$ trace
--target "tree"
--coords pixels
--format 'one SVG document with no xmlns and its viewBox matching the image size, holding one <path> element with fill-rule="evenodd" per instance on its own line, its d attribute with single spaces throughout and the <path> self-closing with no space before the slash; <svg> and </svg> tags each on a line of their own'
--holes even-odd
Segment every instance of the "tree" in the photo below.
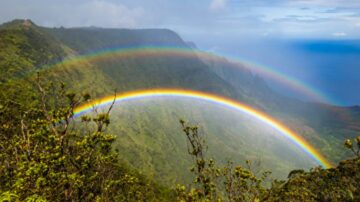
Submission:
<svg viewBox="0 0 360 202">
<path fill-rule="evenodd" d="M 352 141 L 348 139 L 344 141 L 344 146 L 349 149 L 355 154 L 355 158 L 341 161 L 337 167 L 326 169 L 320 167 L 312 168 L 309 172 L 305 172 L 302 170 L 297 170 L 290 172 L 288 181 L 278 181 L 274 183 L 270 191 L 267 201 L 360 201 L 360 158 L 359 154 L 360 146 L 360 136 L 356 138 L 357 145 L 357 149 L 354 148 Z"/>
<path fill-rule="evenodd" d="M 53 84 L 45 85 L 39 78 L 35 84 L 37 91 L 32 93 L 31 103 L 22 103 L 5 94 L 1 95 L 0 116 L 0 172 L 0 201 L 47 201 L 115 201 L 152 200 L 160 196 L 159 187 L 134 171 L 129 170 L 121 161 L 111 147 L 116 137 L 105 132 L 110 122 L 109 114 L 114 103 L 109 107 L 107 111 L 90 116 L 82 116 L 80 120 L 76 120 L 74 116 L 74 109 L 81 104 L 92 99 L 88 93 L 81 96 L 68 92 L 64 84 Z"/>
<path fill-rule="evenodd" d="M 179 121 L 187 138 L 189 155 L 193 156 L 195 164 L 191 170 L 195 175 L 194 184 L 188 188 L 182 185 L 177 185 L 177 190 L 178 200 L 183 201 L 224 201 L 222 200 L 231 201 L 260 201 L 266 194 L 267 190 L 263 185 L 264 180 L 265 180 L 271 172 L 263 172 L 261 177 L 259 178 L 252 172 L 252 166 L 250 161 L 246 161 L 247 168 L 239 165 L 233 167 L 233 163 L 229 161 L 225 166 L 221 167 L 216 165 L 216 162 L 212 159 L 207 159 L 205 155 L 207 149 L 203 136 L 199 132 L 199 126 L 191 126 L 187 124 L 182 120 Z"/>
<path fill-rule="evenodd" d="M 323 169 L 322 167 L 316 167 L 307 172 L 303 170 L 294 170 L 290 172 L 287 180 L 275 180 L 271 182 L 271 186 L 267 187 L 263 185 L 270 172 L 264 172 L 258 177 L 252 170 L 251 161 L 246 161 L 246 167 L 240 166 L 233 166 L 232 161 L 222 167 L 217 166 L 214 160 L 206 158 L 205 152 L 207 147 L 206 147 L 203 135 L 199 133 L 199 127 L 186 124 L 182 119 L 180 122 L 187 138 L 189 155 L 193 156 L 195 165 L 191 170 L 195 175 L 194 183 L 188 187 L 181 185 L 177 185 L 177 197 L 179 201 L 260 201 L 274 202 L 281 201 L 360 201 L 360 136 L 355 139 L 357 145 L 355 149 L 352 140 L 346 140 L 344 145 L 355 154 L 355 158 L 342 161 L 336 168 Z"/>
<path fill-rule="evenodd" d="M 353 143 L 353 141 L 349 139 L 346 139 L 344 142 L 344 146 L 348 149 L 352 151 L 355 156 L 360 157 L 360 136 L 358 136 L 355 140 L 356 144 L 357 144 L 356 148 L 354 148 Z"/>
</svg>

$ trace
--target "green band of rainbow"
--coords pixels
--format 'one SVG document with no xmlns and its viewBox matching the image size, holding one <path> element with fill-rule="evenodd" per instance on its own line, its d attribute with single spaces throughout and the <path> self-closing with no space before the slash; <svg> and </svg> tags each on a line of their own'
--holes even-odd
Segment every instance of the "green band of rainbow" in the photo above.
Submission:
<svg viewBox="0 0 360 202">
<path fill-rule="evenodd" d="M 173 89 L 152 89 L 146 90 L 133 91 L 122 93 L 116 97 L 112 95 L 95 100 L 89 103 L 83 105 L 76 108 L 74 112 L 76 117 L 84 113 L 91 111 L 95 107 L 101 107 L 107 105 L 111 103 L 115 100 L 116 102 L 131 101 L 129 100 L 139 99 L 161 97 L 179 97 L 197 99 L 224 106 L 248 115 L 270 126 L 279 132 L 288 139 L 304 151 L 310 158 L 314 160 L 325 168 L 329 168 L 332 167 L 331 163 L 323 156 L 311 145 L 304 139 L 298 134 L 268 115 L 258 110 L 252 108 L 242 103 L 220 96 L 202 92 L 189 90 Z"/>
</svg>

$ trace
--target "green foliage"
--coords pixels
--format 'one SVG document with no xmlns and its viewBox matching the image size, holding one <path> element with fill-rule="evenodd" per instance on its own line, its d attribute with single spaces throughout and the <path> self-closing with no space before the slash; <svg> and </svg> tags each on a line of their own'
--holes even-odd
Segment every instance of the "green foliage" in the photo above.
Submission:
<svg viewBox="0 0 360 202">
<path fill-rule="evenodd" d="M 353 152 L 353 154 L 357 156 L 358 157 L 360 157 L 360 137 L 359 135 L 356 139 L 355 137 L 356 147 L 357 148 L 354 148 L 353 143 L 350 139 L 346 139 L 344 142 L 344 146 Z"/>
<path fill-rule="evenodd" d="M 42 66 L 48 64 L 61 60 L 65 55 L 60 43 L 56 41 L 53 37 L 41 31 L 42 30 L 30 21 L 25 21 L 17 20 L 0 27 L 0 82 L 7 81 L 25 75 L 30 71 L 33 71 Z"/>
<path fill-rule="evenodd" d="M 74 121 L 74 109 L 84 100 L 90 100 L 89 95 L 81 97 L 66 91 L 64 84 L 51 84 L 44 87 L 39 80 L 36 84 L 39 90 L 32 95 L 34 105 L 23 105 L 22 111 L 18 111 L 17 102 L 10 97 L 1 97 L 0 118 L 0 147 L 1 151 L 0 158 L 0 195 L 2 201 L 97 201 L 114 201 L 153 200 L 157 198 L 161 199 L 163 189 L 135 172 L 130 170 L 120 162 L 117 154 L 113 152 L 112 145 L 116 136 L 107 133 L 106 130 L 110 122 L 109 117 L 110 109 L 105 113 L 98 114 L 91 118 L 82 118 L 82 123 Z"/>
<path fill-rule="evenodd" d="M 267 191 L 263 184 L 270 172 L 263 172 L 261 177 L 259 178 L 253 173 L 250 161 L 246 161 L 247 168 L 240 166 L 233 166 L 233 162 L 228 162 L 228 164 L 222 167 L 217 166 L 215 161 L 212 159 L 208 159 L 205 157 L 206 145 L 203 136 L 200 134 L 197 126 L 189 126 L 182 120 L 179 121 L 187 138 L 189 154 L 193 157 L 195 164 L 191 171 L 194 173 L 195 177 L 193 185 L 188 188 L 178 184 L 176 188 L 178 200 L 182 201 L 256 201 L 260 201 L 265 195 Z"/>
<path fill-rule="evenodd" d="M 357 157 L 353 159 L 342 161 L 337 168 L 323 169 L 320 167 L 313 168 L 308 173 L 301 169 L 290 172 L 287 181 L 273 180 L 271 187 L 262 186 L 270 173 L 264 171 L 259 179 L 252 170 L 250 161 L 246 162 L 247 168 L 240 166 L 233 166 L 232 162 L 221 168 L 216 166 L 213 159 L 206 160 L 204 153 L 206 146 L 202 135 L 199 134 L 197 126 L 188 126 L 182 119 L 180 122 L 189 144 L 189 153 L 194 159 L 195 165 L 191 170 L 195 175 L 195 179 L 193 185 L 188 188 L 178 184 L 176 188 L 178 200 L 183 201 L 264 201 L 272 202 L 279 201 L 360 201 L 360 159 L 359 155 L 360 145 L 360 137 L 355 138 L 358 147 L 356 152 L 354 149 L 351 140 L 345 140 L 345 146 L 352 150 Z"/>
<path fill-rule="evenodd" d="M 342 161 L 338 167 L 329 169 L 315 168 L 308 172 L 301 173 L 288 179 L 289 181 L 275 182 L 270 190 L 266 201 L 355 201 L 360 201 L 360 158 L 358 158 Z"/>
</svg>

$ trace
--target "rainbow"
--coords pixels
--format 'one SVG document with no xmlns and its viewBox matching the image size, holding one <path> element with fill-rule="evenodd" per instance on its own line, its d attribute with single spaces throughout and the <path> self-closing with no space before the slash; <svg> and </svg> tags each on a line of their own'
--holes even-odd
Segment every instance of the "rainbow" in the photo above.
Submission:
<svg viewBox="0 0 360 202">
<path fill-rule="evenodd" d="M 243 58 L 235 57 L 226 55 L 226 58 L 228 58 L 236 64 L 245 66 L 253 72 L 277 82 L 289 87 L 297 92 L 301 93 L 316 102 L 334 104 L 335 102 L 334 100 L 319 90 L 303 82 L 296 78 L 276 70 L 277 68 L 273 67 Z"/>
<path fill-rule="evenodd" d="M 253 117 L 258 120 L 270 126 L 279 132 L 306 153 L 310 158 L 314 160 L 325 168 L 329 168 L 332 167 L 331 163 L 323 156 L 311 145 L 304 139 L 299 135 L 278 121 L 266 114 L 262 112 L 244 104 L 224 97 L 207 93 L 197 91 L 176 89 L 152 89 L 146 90 L 133 91 L 122 93 L 117 96 L 113 95 L 94 100 L 88 103 L 78 107 L 74 111 L 75 118 L 92 110 L 95 107 L 102 107 L 111 104 L 113 101 L 118 102 L 123 102 L 138 99 L 161 97 L 175 97 L 190 98 L 205 101 L 227 107 Z"/>
<path fill-rule="evenodd" d="M 87 61 L 98 62 L 111 59 L 112 58 L 130 58 L 135 57 L 139 58 L 144 57 L 165 56 L 170 57 L 202 58 L 220 62 L 230 62 L 236 66 L 246 68 L 252 72 L 263 76 L 288 87 L 308 98 L 311 98 L 313 101 L 325 103 L 334 103 L 333 101 L 318 90 L 310 86 L 305 84 L 297 79 L 288 75 L 286 75 L 272 67 L 257 63 L 244 58 L 236 57 L 222 56 L 211 53 L 184 47 L 153 46 L 141 46 L 137 47 L 111 48 L 83 55 L 76 55 L 69 57 L 58 63 L 50 65 L 44 66 L 41 69 L 45 70 L 64 65 L 74 65 Z M 231 59 L 227 61 L 225 58 Z"/>
</svg>

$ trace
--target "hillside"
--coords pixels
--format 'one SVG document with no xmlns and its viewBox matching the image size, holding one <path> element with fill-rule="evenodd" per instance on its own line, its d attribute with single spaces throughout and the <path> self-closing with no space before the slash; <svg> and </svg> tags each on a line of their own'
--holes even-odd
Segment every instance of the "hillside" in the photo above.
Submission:
<svg viewBox="0 0 360 202">
<path fill-rule="evenodd" d="M 154 29 L 140 30 L 88 28 L 49 28 L 39 27 L 32 23 L 19 20 L 0 26 L 0 76 L 2 93 L 9 93 L 20 102 L 29 102 L 20 92 L 22 87 L 32 88 L 27 83 L 35 78 L 37 70 L 47 81 L 64 81 L 74 91 L 79 93 L 90 92 L 95 98 L 111 94 L 115 88 L 119 92 L 139 89 L 160 88 L 184 88 L 213 93 L 238 100 L 269 113 L 306 138 L 330 159 L 335 162 L 347 155 L 341 148 L 344 137 L 353 137 L 359 132 L 360 112 L 359 107 L 345 108 L 312 103 L 306 103 L 276 94 L 260 77 L 254 75 L 247 69 L 231 68 L 231 63 L 226 60 L 216 63 L 200 58 L 194 53 L 190 57 L 156 54 L 161 50 L 152 50 L 155 54 L 139 57 L 134 56 L 120 57 L 114 52 L 101 59 L 85 59 L 67 63 L 57 63 L 60 61 L 105 49 L 148 46 L 190 48 L 177 34 L 169 30 L 158 30 Z M 261 150 L 253 150 L 254 144 L 248 146 L 249 135 L 267 133 L 251 130 L 257 127 L 256 122 L 248 125 L 243 123 L 248 119 L 235 114 L 224 112 L 212 104 L 202 108 L 202 103 L 175 102 L 171 100 L 161 100 L 161 107 L 154 101 L 142 105 L 140 101 L 125 108 L 114 109 L 114 118 L 111 131 L 119 136 L 116 144 L 124 160 L 143 172 L 167 183 L 177 180 L 188 181 L 190 177 L 183 170 L 187 170 L 191 159 L 186 157 L 186 142 L 180 135 L 181 131 L 177 121 L 180 117 L 202 124 L 209 139 L 209 149 L 211 154 L 218 157 L 224 157 L 239 161 L 249 158 L 254 159 L 266 154 L 268 148 L 268 156 L 263 156 L 264 166 L 275 170 L 275 175 L 284 177 L 288 171 L 300 165 L 301 159 L 290 166 L 284 161 L 280 151 L 276 149 L 276 141 Z M 343 120 L 337 115 L 345 112 L 352 115 Z M 260 148 L 265 142 L 259 141 L 255 148 Z M 305 168 L 309 168 L 313 164 L 306 164 Z"/>
<path fill-rule="evenodd" d="M 253 98 L 249 104 L 253 105 L 255 104 L 265 111 L 298 131 L 318 148 L 331 159 L 338 162 L 350 154 L 342 149 L 342 139 L 347 138 L 355 137 L 360 131 L 359 125 L 360 121 L 360 106 L 344 107 L 335 106 L 327 104 L 306 102 L 284 96 L 271 90 L 271 89 L 261 77 L 251 76 L 251 70 L 245 67 L 222 58 L 201 58 L 215 73 L 228 82 L 237 89 L 242 89 L 241 93 Z"/>
</svg>

